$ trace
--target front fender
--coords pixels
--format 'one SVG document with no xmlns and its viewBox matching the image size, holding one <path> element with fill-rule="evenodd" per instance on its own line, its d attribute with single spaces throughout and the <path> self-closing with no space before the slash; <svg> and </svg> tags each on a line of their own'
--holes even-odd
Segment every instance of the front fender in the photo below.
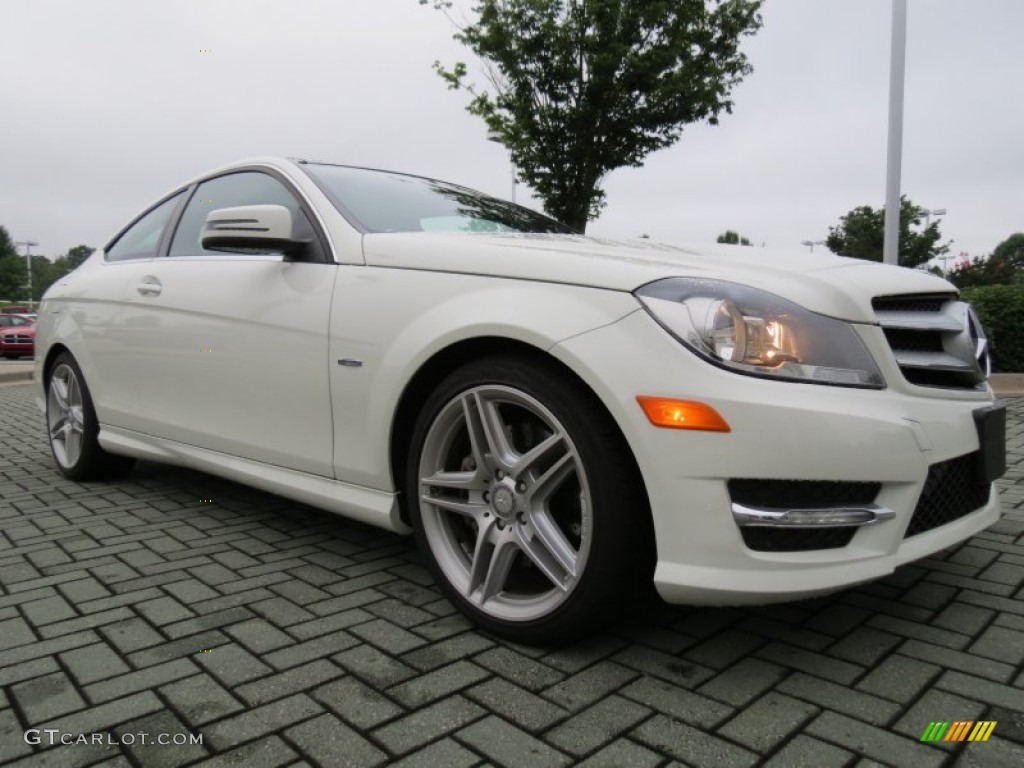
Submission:
<svg viewBox="0 0 1024 768">
<path fill-rule="evenodd" d="M 496 337 L 514 340 L 546 352 L 563 340 L 615 322 L 639 308 L 634 296 L 623 292 L 511 279 L 378 268 L 340 269 L 331 318 L 330 371 L 335 433 L 335 469 L 338 479 L 385 490 L 394 490 L 390 470 L 389 438 L 398 404 L 409 382 L 430 359 L 455 344 L 475 338 Z M 342 360 L 360 360 L 362 367 L 337 364 Z"/>
</svg>

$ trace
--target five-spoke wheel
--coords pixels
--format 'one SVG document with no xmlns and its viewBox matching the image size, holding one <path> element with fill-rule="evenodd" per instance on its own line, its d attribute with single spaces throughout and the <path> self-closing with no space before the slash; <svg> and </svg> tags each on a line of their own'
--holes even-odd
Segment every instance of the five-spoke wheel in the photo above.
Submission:
<svg viewBox="0 0 1024 768">
<path fill-rule="evenodd" d="M 486 385 L 469 389 L 450 400 L 436 417 L 422 449 L 419 472 L 422 522 L 430 546 L 446 576 L 470 602 L 494 616 L 507 619 L 532 619 L 549 612 L 569 596 L 586 561 L 593 527 L 589 484 L 580 457 L 564 426 L 533 396 L 506 386 Z"/>
<path fill-rule="evenodd" d="M 645 531 L 646 502 L 609 420 L 583 387 L 548 369 L 526 370 L 515 361 L 498 358 L 471 364 L 450 376 L 435 392 L 421 416 L 411 453 L 410 480 L 414 527 L 447 594 L 481 625 L 516 639 L 541 642 L 573 636 L 600 620 L 601 602 L 606 610 L 633 581 L 623 568 L 643 571 L 634 545 Z M 631 509 L 638 512 L 631 532 L 628 517 Z"/>
<path fill-rule="evenodd" d="M 98 441 L 99 427 L 91 397 L 80 367 L 70 353 L 64 351 L 59 354 L 48 368 L 46 380 L 46 420 L 51 450 L 60 472 L 73 480 L 85 480 L 106 478 L 128 471 L 134 463 L 134 459 L 108 453 L 101 448 Z"/>
</svg>

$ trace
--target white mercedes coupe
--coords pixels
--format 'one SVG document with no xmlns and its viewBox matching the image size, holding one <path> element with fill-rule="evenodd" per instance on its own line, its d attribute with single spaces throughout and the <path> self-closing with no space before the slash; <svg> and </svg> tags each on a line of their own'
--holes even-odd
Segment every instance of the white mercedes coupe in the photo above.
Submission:
<svg viewBox="0 0 1024 768">
<path fill-rule="evenodd" d="M 562 642 L 615 617 L 617 607 L 651 580 L 665 600 L 692 604 L 758 603 L 810 596 L 864 582 L 972 536 L 999 518 L 995 480 L 1005 469 L 1005 412 L 988 387 L 988 348 L 976 316 L 950 284 L 930 274 L 834 256 L 726 246 L 686 247 L 585 237 L 544 216 L 456 185 L 409 175 L 299 160 L 257 159 L 223 167 L 174 189 L 126 225 L 108 244 L 46 293 L 37 324 L 35 375 L 56 467 L 75 481 L 112 477 L 140 458 L 194 467 L 416 538 L 442 590 L 470 619 L 490 631 L 524 642 Z"/>
</svg>

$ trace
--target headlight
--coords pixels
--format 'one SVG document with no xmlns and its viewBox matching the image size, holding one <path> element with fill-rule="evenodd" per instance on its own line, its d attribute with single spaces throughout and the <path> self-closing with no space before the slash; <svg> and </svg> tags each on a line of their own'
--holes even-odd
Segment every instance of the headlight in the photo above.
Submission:
<svg viewBox="0 0 1024 768">
<path fill-rule="evenodd" d="M 812 312 L 770 293 L 734 283 L 705 279 L 669 278 L 649 284 L 636 291 L 636 295 L 656 320 L 687 347 L 709 361 L 738 372 L 766 378 L 853 387 L 882 388 L 886 385 L 865 345 L 849 323 Z"/>
</svg>

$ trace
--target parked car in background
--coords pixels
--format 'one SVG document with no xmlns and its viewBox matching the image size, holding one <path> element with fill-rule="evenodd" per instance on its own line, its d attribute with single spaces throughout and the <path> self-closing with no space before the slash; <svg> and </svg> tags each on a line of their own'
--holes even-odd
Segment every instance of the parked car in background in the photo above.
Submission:
<svg viewBox="0 0 1024 768">
<path fill-rule="evenodd" d="M 13 325 L 6 328 L 0 323 L 0 356 L 9 359 L 32 356 L 35 354 L 35 344 L 36 328 L 34 324 L 29 323 L 21 325 Z"/>
<path fill-rule="evenodd" d="M 32 315 L 36 314 L 32 308 L 27 306 L 16 306 L 12 305 L 10 306 L 0 307 L 0 315 L 7 314 L 15 314 Z"/>
<path fill-rule="evenodd" d="M 645 582 L 676 603 L 761 603 L 816 595 L 889 574 L 898 566 L 955 545 L 999 519 L 995 480 L 1005 469 L 1005 408 L 992 401 L 986 338 L 973 312 L 948 282 L 928 273 L 833 256 L 725 246 L 674 246 L 645 241 L 615 242 L 583 236 L 536 212 L 448 183 L 407 175 L 305 161 L 262 159 L 227 166 L 183 184 L 144 210 L 74 272 L 51 285 L 41 305 L 35 379 L 55 462 L 67 477 L 84 480 L 126 471 L 136 456 L 199 468 L 394 531 L 414 533 L 443 592 L 474 622 L 525 643 L 563 641 L 610 620 Z"/>
<path fill-rule="evenodd" d="M 0 328 L 25 326 L 34 323 L 36 318 L 24 315 L 16 314 L 0 314 Z"/>
</svg>

